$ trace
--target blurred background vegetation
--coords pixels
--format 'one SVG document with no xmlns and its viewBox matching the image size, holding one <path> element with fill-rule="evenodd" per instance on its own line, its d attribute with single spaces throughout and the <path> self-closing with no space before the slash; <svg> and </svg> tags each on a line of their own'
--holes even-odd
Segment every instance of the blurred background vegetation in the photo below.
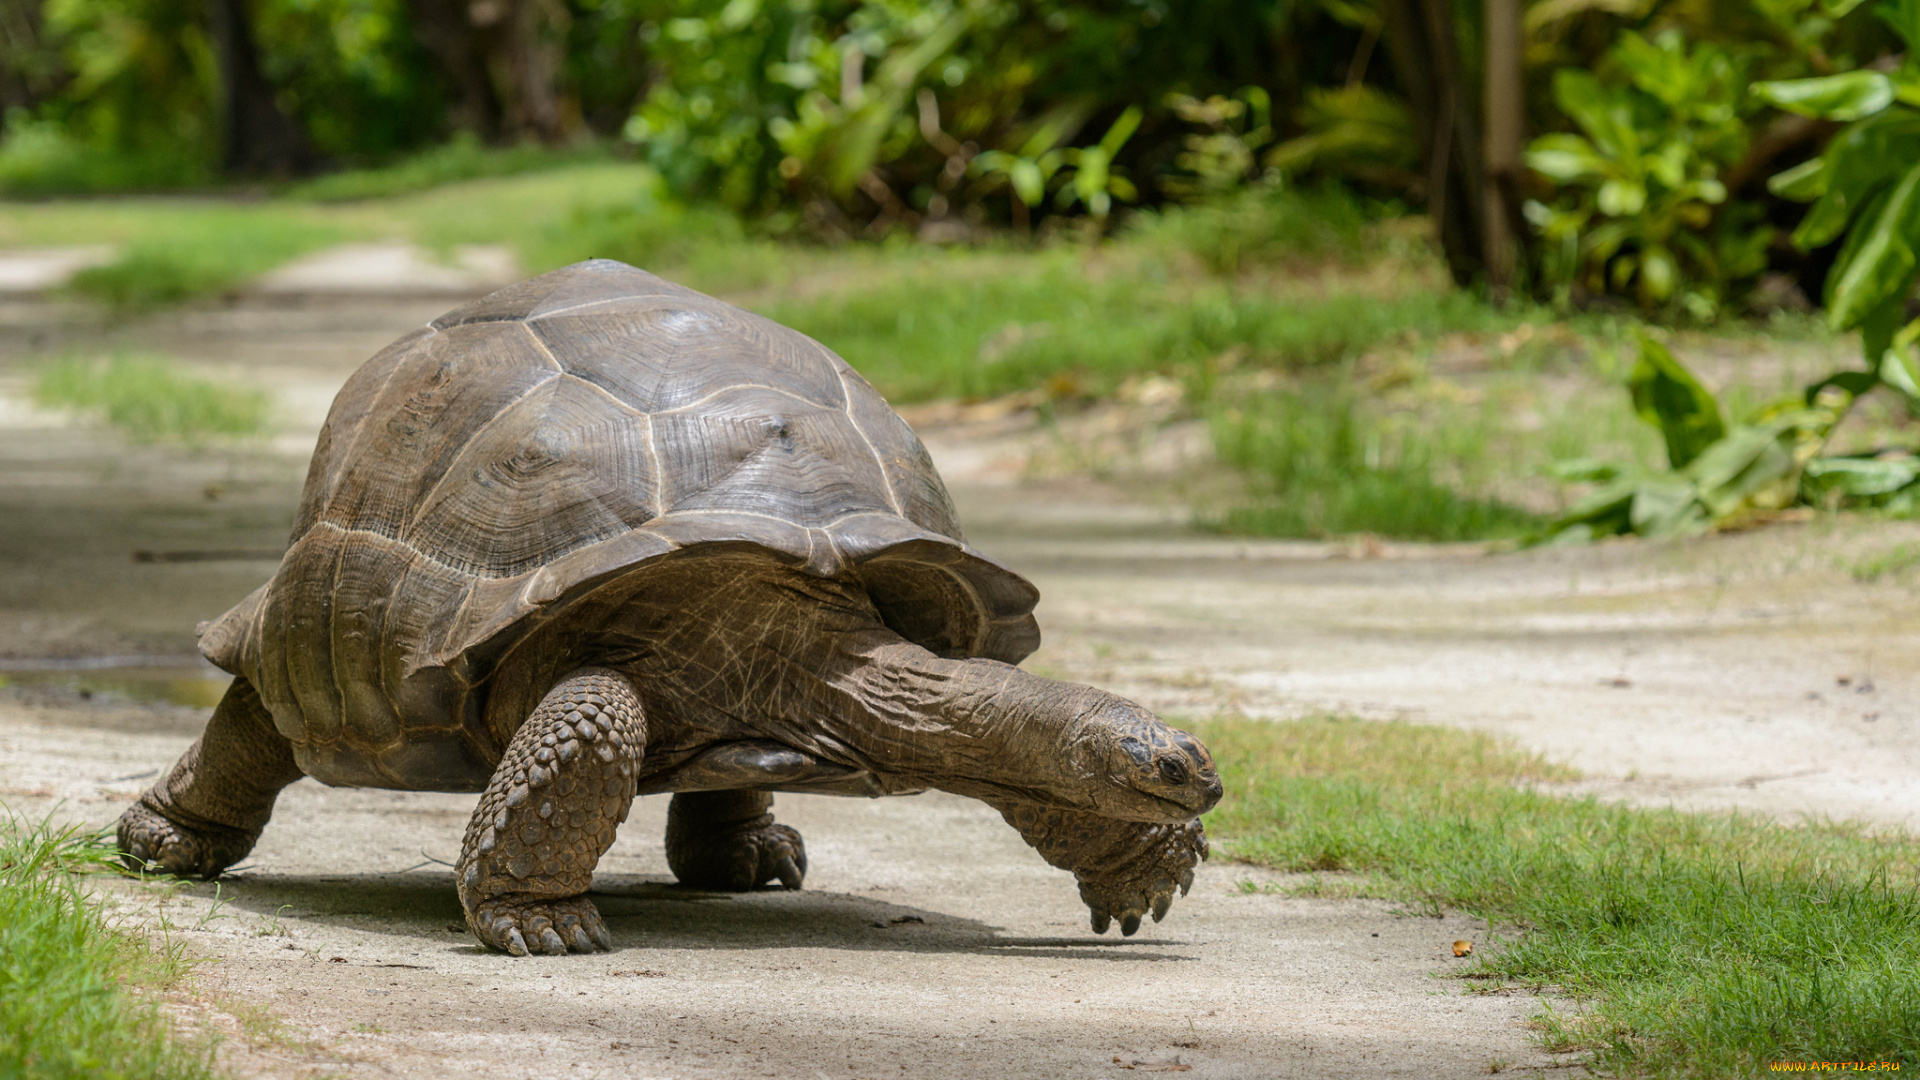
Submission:
<svg viewBox="0 0 1920 1080">
<path fill-rule="evenodd" d="M 132 312 L 217 294 L 310 250 L 344 240 L 401 236 L 448 256 L 459 244 L 508 243 L 529 272 L 592 256 L 620 257 L 728 295 L 823 338 L 899 400 L 1029 394 L 1050 405 L 1136 391 L 1142 378 L 1171 379 L 1252 501 L 1213 516 L 1222 528 L 1310 535 L 1363 531 L 1436 539 L 1681 532 L 1816 506 L 1908 507 L 1920 489 L 1907 417 L 1920 409 L 1920 323 L 1908 309 L 1920 258 L 1919 0 L 680 0 L 0 0 L 0 243 L 112 243 L 115 258 L 76 277 L 71 290 Z M 1451 334 L 1497 337 L 1499 364 L 1517 369 L 1571 354 L 1625 391 L 1607 407 L 1646 426 L 1581 438 L 1566 428 L 1578 394 L 1521 413 L 1538 434 L 1496 430 L 1503 408 L 1436 397 L 1421 371 Z M 1634 327 L 1859 336 L 1858 359 L 1710 393 L 1680 357 Z M 1485 463 L 1527 461 L 1524 484 Z"/>
</svg>

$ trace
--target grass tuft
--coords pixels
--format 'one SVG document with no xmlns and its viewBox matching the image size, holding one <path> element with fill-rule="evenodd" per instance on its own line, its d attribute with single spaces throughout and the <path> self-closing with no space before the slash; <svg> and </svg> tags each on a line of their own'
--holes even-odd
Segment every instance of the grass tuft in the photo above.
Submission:
<svg viewBox="0 0 1920 1080">
<path fill-rule="evenodd" d="M 1401 539 L 1451 541 L 1521 536 L 1539 527 L 1541 520 L 1534 514 L 1492 498 L 1463 494 L 1441 478 L 1443 469 L 1486 460 L 1486 424 L 1465 424 L 1453 429 L 1419 424 L 1394 425 L 1370 413 L 1351 388 L 1344 384 L 1272 391 L 1214 411 L 1210 419 L 1215 449 L 1221 461 L 1248 474 L 1253 484 L 1253 502 L 1230 509 L 1214 524 L 1226 531 L 1270 536 L 1321 537 L 1364 532 Z"/>
<path fill-rule="evenodd" d="M 1204 376 L 1208 363 L 1229 354 L 1235 364 L 1291 368 L 1321 366 L 1348 360 L 1388 340 L 1503 327 L 1515 321 L 1464 293 L 1424 292 L 1395 297 L 1344 294 L 1290 299 L 1261 295 L 1238 296 L 1223 287 L 1184 288 L 1133 267 L 1104 274 L 1090 273 L 1071 251 L 1021 259 L 990 256 L 900 259 L 896 272 L 866 288 L 769 304 L 761 313 L 817 338 L 848 360 L 893 400 L 910 401 L 941 397 L 990 397 L 1054 384 L 1073 386 L 1079 395 L 1107 393 L 1129 375 L 1156 371 Z"/>
<path fill-rule="evenodd" d="M 1300 188 L 1270 185 L 1250 188 L 1213 201 L 1135 214 L 1127 229 L 1128 238 L 1155 249 L 1185 252 L 1217 275 L 1232 276 L 1254 266 L 1294 267 L 1325 262 L 1359 263 L 1365 260 L 1367 228 L 1373 216 L 1354 194 L 1339 186 Z"/>
<path fill-rule="evenodd" d="M 151 994 L 173 985 L 190 967 L 178 947 L 156 950 L 139 937 L 110 925 L 96 902 L 85 891 L 78 876 L 112 869 L 117 855 L 109 839 L 73 826 L 57 830 L 46 821 L 29 824 L 9 815 L 0 821 L 0 1075 L 25 1078 L 116 1077 L 128 1080 L 189 1080 L 213 1075 L 210 1047 L 177 1041 Z"/>
<path fill-rule="evenodd" d="M 133 240 L 113 262 L 80 271 L 69 283 L 70 290 L 115 308 L 136 311 L 150 310 L 227 291 L 298 256 L 340 239 L 339 230 L 325 223 L 294 214 L 247 213 L 243 207 L 184 216 Z"/>
<path fill-rule="evenodd" d="M 59 360 L 42 369 L 35 386 L 35 399 L 41 406 L 69 408 L 101 415 L 113 426 L 139 442 L 174 441 L 197 445 L 216 437 L 245 437 L 265 431 L 269 410 L 268 395 L 258 390 L 227 385 L 179 373 L 167 360 L 153 357 L 120 356 L 104 361 L 70 357 Z"/>
<path fill-rule="evenodd" d="M 608 160 L 608 152 L 597 144 L 557 149 L 532 143 L 500 148 L 488 147 L 470 132 L 461 132 L 443 144 L 380 167 L 344 170 L 295 185 L 287 193 L 289 197 L 325 203 L 365 200 L 417 192 L 457 182 L 510 176 Z"/>
<path fill-rule="evenodd" d="M 1548 1013 L 1541 1022 L 1550 1048 L 1583 1051 L 1600 1067 L 1630 1075 L 1716 1076 L 1756 1071 L 1777 1060 L 1920 1061 L 1920 840 L 1828 823 L 1791 827 L 1748 816 L 1644 809 L 1541 793 L 1533 785 L 1566 777 L 1565 771 L 1478 733 L 1338 719 L 1285 722 L 1215 721 L 1194 726 L 1220 760 L 1229 795 L 1209 821 L 1234 857 L 1287 871 L 1341 870 L 1351 876 L 1316 880 L 1301 891 L 1390 898 L 1428 909 L 1454 908 L 1526 932 L 1485 954 L 1468 977 L 1506 981 L 1579 997 L 1585 1007 L 1577 1014 Z"/>
</svg>

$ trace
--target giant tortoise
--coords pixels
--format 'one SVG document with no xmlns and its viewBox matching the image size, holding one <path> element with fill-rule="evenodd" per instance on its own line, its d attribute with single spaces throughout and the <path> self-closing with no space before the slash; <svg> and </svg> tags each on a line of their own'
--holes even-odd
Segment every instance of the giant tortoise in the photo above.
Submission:
<svg viewBox="0 0 1920 1080">
<path fill-rule="evenodd" d="M 305 774 L 329 785 L 481 793 L 455 871 L 468 926 L 486 945 L 518 955 L 612 947 L 586 890 L 636 794 L 671 792 L 666 840 L 668 863 L 680 882 L 707 889 L 799 888 L 807 863 L 800 835 L 770 816 L 774 790 L 878 797 L 937 789 L 985 800 L 1050 863 L 1076 874 L 1096 932 L 1161 917 L 1208 848 L 1199 820 L 1222 791 L 1206 748 L 1134 703 L 1093 688 L 1034 676 L 1014 666 L 1039 644 L 1030 583 L 966 545 L 949 496 L 916 435 L 845 361 L 806 336 L 616 261 L 573 265 L 498 291 L 398 340 L 358 370 L 340 392 L 320 433 L 287 551 L 273 579 L 201 631 L 201 651 L 235 679 L 196 744 L 120 819 L 119 841 L 130 862 L 183 875 L 215 876 L 251 850 L 282 788 Z"/>
</svg>

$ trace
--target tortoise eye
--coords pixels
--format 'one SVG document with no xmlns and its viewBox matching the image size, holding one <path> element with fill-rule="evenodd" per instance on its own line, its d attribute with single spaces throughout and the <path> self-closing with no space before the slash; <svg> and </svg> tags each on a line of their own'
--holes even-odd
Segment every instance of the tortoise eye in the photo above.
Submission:
<svg viewBox="0 0 1920 1080">
<path fill-rule="evenodd" d="M 1163 780 L 1170 784 L 1176 785 L 1185 783 L 1188 777 L 1187 769 L 1181 761 L 1175 758 L 1163 758 L 1159 764 L 1159 772 Z"/>
</svg>

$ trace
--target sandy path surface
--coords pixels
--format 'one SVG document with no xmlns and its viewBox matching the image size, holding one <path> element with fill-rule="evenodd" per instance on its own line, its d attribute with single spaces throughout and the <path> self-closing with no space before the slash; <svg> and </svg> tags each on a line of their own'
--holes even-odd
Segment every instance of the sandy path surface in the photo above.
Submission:
<svg viewBox="0 0 1920 1080">
<path fill-rule="evenodd" d="M 608 956 L 516 962 L 485 954 L 448 928 L 458 913 L 447 872 L 471 798 L 329 790 L 304 781 L 288 792 L 268 833 L 209 921 L 213 887 L 191 886 L 164 899 L 129 885 L 124 901 L 150 921 L 162 914 L 212 958 L 200 983 L 217 1010 L 264 1004 L 289 1033 L 279 1041 L 230 1040 L 242 1071 L 275 1075 L 364 1070 L 409 1075 L 831 1076 L 1120 1076 L 1133 1061 L 1190 1065 L 1197 1076 L 1483 1075 L 1491 1062 L 1548 1066 L 1523 1026 L 1538 999 L 1465 995 L 1447 944 L 1487 934 L 1464 919 L 1415 917 L 1380 904 L 1303 901 L 1256 891 L 1270 876 L 1215 859 L 1166 922 L 1125 943 L 1088 935 L 1070 877 L 1045 867 L 990 810 L 939 795 L 873 802 L 782 796 L 781 816 L 807 833 L 813 862 L 806 892 L 724 897 L 673 888 L 658 846 L 665 800 L 643 800 L 596 883 L 620 950 Z M 1030 667 L 1108 686 L 1175 716 L 1226 710 L 1271 717 L 1334 709 L 1499 730 L 1585 769 L 1584 788 L 1634 800 L 1852 816 L 1910 825 L 1920 818 L 1920 711 L 1914 671 L 1913 587 L 1897 575 L 1860 585 L 1847 572 L 1864 557 L 1920 538 L 1913 526 L 1791 526 L 1709 541 L 1488 555 L 1467 549 L 1247 542 L 1208 537 L 1104 484 L 1032 481 L 1025 465 L 1050 434 L 1006 423 L 928 430 L 974 541 L 1039 584 L 1047 642 Z M 29 814 L 54 807 L 104 823 L 178 754 L 205 719 L 202 704 L 219 683 L 190 662 L 193 623 L 218 614 L 270 573 L 327 398 L 361 358 L 443 306 L 352 301 L 201 312 L 108 329 L 52 307 L 0 310 L 0 669 L 0 797 Z M 118 346 L 165 350 L 205 370 L 236 374 L 274 390 L 283 426 L 273 445 L 236 453 L 137 448 L 28 406 L 26 358 L 57 349 Z M 147 667 L 59 672 L 115 659 Z"/>
</svg>

